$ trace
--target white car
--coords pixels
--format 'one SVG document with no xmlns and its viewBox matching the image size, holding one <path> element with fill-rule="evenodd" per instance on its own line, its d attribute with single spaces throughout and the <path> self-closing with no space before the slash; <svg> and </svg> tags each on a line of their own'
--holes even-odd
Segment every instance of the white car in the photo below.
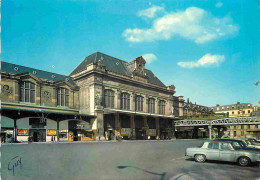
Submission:
<svg viewBox="0 0 260 180">
<path fill-rule="evenodd" d="M 228 161 L 232 162 L 236 162 L 241 166 L 247 166 L 251 163 L 257 162 L 258 164 L 260 161 L 260 155 L 259 151 L 248 150 L 246 149 L 240 148 L 236 148 L 236 146 L 233 146 L 232 141 L 220 141 L 216 140 L 212 141 L 205 141 L 201 147 L 195 147 L 187 148 L 186 151 L 185 156 L 188 156 L 195 159 L 196 162 L 204 163 L 207 160 Z"/>
</svg>

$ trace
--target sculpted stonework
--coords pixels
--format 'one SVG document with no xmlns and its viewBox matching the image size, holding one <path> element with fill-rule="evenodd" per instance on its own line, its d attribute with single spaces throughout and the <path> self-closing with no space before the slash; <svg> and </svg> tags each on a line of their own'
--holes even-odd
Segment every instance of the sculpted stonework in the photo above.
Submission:
<svg viewBox="0 0 260 180">
<path fill-rule="evenodd" d="M 102 97 L 100 93 L 97 93 L 95 97 L 95 106 L 102 106 Z"/>
<path fill-rule="evenodd" d="M 9 85 L 3 85 L 2 88 L 2 93 L 7 96 L 11 94 L 12 94 L 12 88 L 9 87 Z"/>
<path fill-rule="evenodd" d="M 44 90 L 43 95 L 45 101 L 50 101 L 51 99 L 51 93 L 49 91 L 45 91 Z"/>
</svg>

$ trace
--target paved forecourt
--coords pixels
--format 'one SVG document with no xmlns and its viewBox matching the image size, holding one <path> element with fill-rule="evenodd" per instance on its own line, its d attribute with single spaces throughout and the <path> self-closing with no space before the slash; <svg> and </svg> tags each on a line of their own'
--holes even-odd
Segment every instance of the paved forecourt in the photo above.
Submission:
<svg viewBox="0 0 260 180">
<path fill-rule="evenodd" d="M 138 179 L 142 180 L 147 179 L 238 179 L 256 179 L 260 177 L 260 168 L 257 166 L 246 167 L 244 168 L 232 163 L 225 163 L 207 162 L 203 164 L 196 163 L 192 160 L 184 156 L 185 150 L 187 147 L 200 145 L 204 140 L 176 140 L 172 141 L 138 141 L 116 142 L 75 143 L 22 144 L 4 145 L 1 148 L 1 173 L 2 179 L 48 179 L 50 180 L 63 179 Z"/>
</svg>

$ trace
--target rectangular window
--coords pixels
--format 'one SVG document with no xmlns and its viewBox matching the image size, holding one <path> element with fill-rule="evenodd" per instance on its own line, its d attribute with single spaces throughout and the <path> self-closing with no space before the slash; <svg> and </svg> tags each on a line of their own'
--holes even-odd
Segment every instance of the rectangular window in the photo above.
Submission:
<svg viewBox="0 0 260 180">
<path fill-rule="evenodd" d="M 250 129 L 250 125 L 247 125 L 247 128 Z"/>
<path fill-rule="evenodd" d="M 143 97 L 141 96 L 136 96 L 135 105 L 135 107 L 136 111 L 143 111 Z"/>
<path fill-rule="evenodd" d="M 161 100 L 159 102 L 159 114 L 165 114 L 165 101 Z"/>
<path fill-rule="evenodd" d="M 60 106 L 69 106 L 69 90 L 68 90 L 64 88 L 61 88 L 57 89 L 57 105 Z"/>
<path fill-rule="evenodd" d="M 241 131 L 241 136 L 244 136 L 244 131 Z"/>
<path fill-rule="evenodd" d="M 236 137 L 236 131 L 234 131 L 234 137 Z"/>
<path fill-rule="evenodd" d="M 250 110 L 248 110 L 248 113 L 250 113 Z"/>
<path fill-rule="evenodd" d="M 234 112 L 232 112 L 232 115 L 234 115 Z"/>
<path fill-rule="evenodd" d="M 121 109 L 124 109 L 129 110 L 130 108 L 130 95 L 127 93 L 122 93 L 121 98 Z"/>
<path fill-rule="evenodd" d="M 255 128 L 258 128 L 258 125 L 255 125 Z"/>
<path fill-rule="evenodd" d="M 109 107 L 110 108 L 114 108 L 114 91 L 110 90 L 105 90 L 105 107 L 108 108 Z"/>
<path fill-rule="evenodd" d="M 241 129 L 244 129 L 244 125 L 241 125 Z"/>
<path fill-rule="evenodd" d="M 149 98 L 148 101 L 148 112 L 151 113 L 155 113 L 155 100 L 153 98 Z"/>
<path fill-rule="evenodd" d="M 23 81 L 25 82 L 21 82 L 20 87 L 20 101 L 25 102 L 35 103 L 35 84 L 32 83 L 27 81 Z"/>
</svg>

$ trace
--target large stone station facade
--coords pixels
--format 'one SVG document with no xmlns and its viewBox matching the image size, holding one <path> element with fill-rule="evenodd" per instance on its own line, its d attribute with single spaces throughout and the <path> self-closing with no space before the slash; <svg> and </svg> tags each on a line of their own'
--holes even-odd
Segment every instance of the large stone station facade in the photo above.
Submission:
<svg viewBox="0 0 260 180">
<path fill-rule="evenodd" d="M 70 75 L 66 76 L 31 68 L 5 62 L 1 62 L 1 93 L 2 107 L 1 111 L 2 119 L 1 123 L 2 127 L 1 134 L 2 140 L 7 141 L 11 137 L 16 141 L 28 141 L 29 138 L 33 141 L 78 141 L 99 140 L 128 139 L 169 139 L 174 138 L 174 125 L 173 121 L 183 115 L 183 96 L 175 97 L 175 85 L 166 86 L 149 70 L 144 68 L 146 61 L 141 56 L 130 62 L 124 61 L 99 52 L 96 52 L 86 57 Z"/>
</svg>

